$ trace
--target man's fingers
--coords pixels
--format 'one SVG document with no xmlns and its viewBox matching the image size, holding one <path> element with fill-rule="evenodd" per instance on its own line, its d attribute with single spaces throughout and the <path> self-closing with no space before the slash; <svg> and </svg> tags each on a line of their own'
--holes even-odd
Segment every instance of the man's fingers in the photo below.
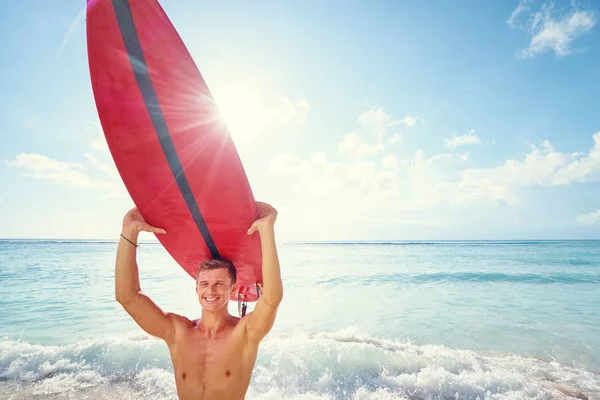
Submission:
<svg viewBox="0 0 600 400">
<path fill-rule="evenodd" d="M 146 223 L 143 223 L 141 227 L 141 230 L 153 233 L 157 233 L 166 234 L 166 232 L 164 229 L 152 226 Z"/>
</svg>

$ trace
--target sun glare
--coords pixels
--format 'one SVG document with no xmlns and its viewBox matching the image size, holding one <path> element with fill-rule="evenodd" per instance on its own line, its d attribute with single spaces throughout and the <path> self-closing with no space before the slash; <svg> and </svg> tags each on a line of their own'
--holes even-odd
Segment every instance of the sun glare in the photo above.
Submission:
<svg viewBox="0 0 600 400">
<path fill-rule="evenodd" d="M 264 106 L 261 102 L 255 91 L 242 87 L 228 87 L 221 90 L 215 90 L 213 93 L 217 107 L 232 137 L 236 143 L 247 142 L 255 140 L 261 133 L 268 121 L 269 116 Z"/>
</svg>

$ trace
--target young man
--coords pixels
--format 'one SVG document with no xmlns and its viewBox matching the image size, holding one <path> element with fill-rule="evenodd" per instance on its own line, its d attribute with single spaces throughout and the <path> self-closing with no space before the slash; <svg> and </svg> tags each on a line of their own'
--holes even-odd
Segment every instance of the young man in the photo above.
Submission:
<svg viewBox="0 0 600 400">
<path fill-rule="evenodd" d="M 278 307 L 282 299 L 283 293 L 279 262 L 275 244 L 274 227 L 277 211 L 268 204 L 259 202 L 260 217 L 249 227 L 248 234 L 258 233 L 261 238 L 263 282 L 262 294 L 253 311 L 241 319 L 228 314 L 228 303 L 230 295 L 236 290 L 235 267 L 226 260 L 208 260 L 200 265 L 196 282 L 196 292 L 202 308 L 202 317 L 198 320 L 192 321 L 182 316 L 162 311 L 146 294 L 141 291 L 136 260 L 136 245 L 139 232 L 143 231 L 164 234 L 165 230 L 148 225 L 135 208 L 128 212 L 123 220 L 122 232 L 117 251 L 115 277 L 116 299 L 143 330 L 152 335 L 162 339 L 167 343 L 173 362 L 178 398 L 196 400 L 243 399 L 249 385 L 260 342 L 272 328 Z"/>
</svg>

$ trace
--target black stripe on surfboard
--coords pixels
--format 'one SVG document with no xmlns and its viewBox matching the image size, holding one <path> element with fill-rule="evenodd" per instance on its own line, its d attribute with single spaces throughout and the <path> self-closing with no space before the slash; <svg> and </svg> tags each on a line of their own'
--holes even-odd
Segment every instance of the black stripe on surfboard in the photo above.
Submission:
<svg viewBox="0 0 600 400">
<path fill-rule="evenodd" d="M 112 0 L 113 5 L 119 27 L 133 71 L 150 117 L 169 165 L 187 205 L 198 228 L 213 258 L 220 258 L 218 250 L 210 233 L 193 194 L 176 151 L 150 77 L 132 14 L 129 0 Z"/>
</svg>

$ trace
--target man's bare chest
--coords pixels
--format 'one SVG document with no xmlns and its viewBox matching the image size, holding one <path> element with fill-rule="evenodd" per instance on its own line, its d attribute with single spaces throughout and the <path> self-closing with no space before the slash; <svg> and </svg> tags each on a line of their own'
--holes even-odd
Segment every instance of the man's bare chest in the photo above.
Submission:
<svg viewBox="0 0 600 400">
<path fill-rule="evenodd" d="M 171 352 L 174 369 L 178 381 L 186 382 L 209 382 L 213 385 L 227 385 L 229 380 L 239 379 L 243 373 L 245 362 L 245 352 L 243 340 L 234 334 L 222 335 L 210 339 L 203 335 L 192 333 L 179 337 Z"/>
</svg>

